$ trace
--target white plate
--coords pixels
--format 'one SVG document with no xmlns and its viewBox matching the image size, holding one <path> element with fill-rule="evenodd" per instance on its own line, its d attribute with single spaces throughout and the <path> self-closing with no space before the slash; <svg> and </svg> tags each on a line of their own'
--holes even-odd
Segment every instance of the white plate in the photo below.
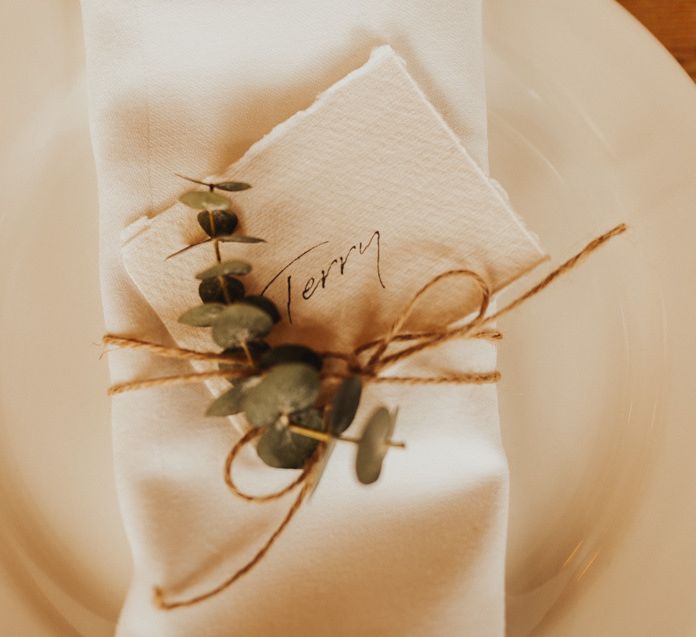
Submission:
<svg viewBox="0 0 696 637">
<path fill-rule="evenodd" d="M 695 428 L 691 423 L 696 341 L 692 334 L 696 305 L 689 294 L 696 261 L 692 244 L 696 220 L 691 212 L 696 200 L 696 89 L 674 61 L 615 4 L 606 0 L 487 0 L 487 31 L 492 171 L 553 254 L 562 257 L 617 220 L 629 221 L 633 231 L 503 323 L 501 406 L 512 477 L 510 545 L 508 564 L 510 636 L 687 636 L 696 633 L 692 578 L 696 568 Z M 79 7 L 73 0 L 29 0 L 0 4 L 0 66 L 3 78 L 0 162 L 3 202 L 0 214 L 0 562 L 0 633 L 11 635 L 110 635 L 127 584 L 130 566 L 113 487 L 105 368 L 98 359 L 101 324 L 97 274 L 96 196 L 86 120 Z"/>
</svg>

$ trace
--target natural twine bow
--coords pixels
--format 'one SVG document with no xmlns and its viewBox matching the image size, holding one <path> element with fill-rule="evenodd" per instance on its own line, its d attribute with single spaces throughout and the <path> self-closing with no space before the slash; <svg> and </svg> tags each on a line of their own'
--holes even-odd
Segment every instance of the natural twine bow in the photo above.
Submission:
<svg viewBox="0 0 696 637">
<path fill-rule="evenodd" d="M 573 269 L 585 258 L 611 239 L 627 230 L 626 224 L 620 224 L 590 242 L 579 252 L 556 268 L 537 284 L 494 313 L 487 315 L 492 292 L 482 277 L 471 270 L 450 270 L 437 275 L 422 287 L 407 304 L 384 336 L 360 345 L 350 352 L 322 352 L 321 356 L 343 362 L 347 370 L 322 373 L 322 379 L 336 379 L 358 374 L 366 383 L 392 383 L 412 385 L 451 384 L 484 384 L 497 382 L 500 378 L 499 370 L 428 376 L 394 376 L 382 374 L 387 368 L 416 354 L 454 339 L 480 339 L 497 340 L 503 337 L 500 332 L 486 327 L 543 290 L 559 277 Z M 228 454 L 224 466 L 224 481 L 235 496 L 251 502 L 267 502 L 278 499 L 298 488 L 299 492 L 279 525 L 253 557 L 224 581 L 205 593 L 185 599 L 168 601 L 162 588 L 154 587 L 154 599 L 157 606 L 166 610 L 197 604 L 223 591 L 252 569 L 265 555 L 293 518 L 318 479 L 330 435 L 290 425 L 291 430 L 318 438 L 321 443 L 295 480 L 278 491 L 262 495 L 251 495 L 240 490 L 233 480 L 233 465 L 241 450 L 260 436 L 260 429 L 251 428 L 237 441 Z M 108 334 L 103 337 L 103 344 L 128 349 L 137 349 L 161 356 L 179 359 L 232 363 L 231 368 L 175 375 L 116 384 L 109 388 L 110 395 L 141 389 L 179 384 L 202 382 L 214 378 L 244 378 L 259 372 L 255 367 L 236 356 L 165 346 L 132 338 Z M 419 301 L 429 290 L 443 282 L 458 277 L 468 279 L 476 285 L 481 295 L 478 313 L 466 323 L 450 322 L 439 330 L 415 332 L 401 331 Z M 404 346 L 389 354 L 390 347 L 397 343 Z M 391 443 L 403 447 L 403 443 Z"/>
</svg>

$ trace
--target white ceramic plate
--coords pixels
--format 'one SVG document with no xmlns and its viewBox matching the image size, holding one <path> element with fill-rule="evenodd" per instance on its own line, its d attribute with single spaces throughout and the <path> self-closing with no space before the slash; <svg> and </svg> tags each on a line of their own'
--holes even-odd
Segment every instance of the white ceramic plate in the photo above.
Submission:
<svg viewBox="0 0 696 637">
<path fill-rule="evenodd" d="M 609 0 L 486 0 L 492 171 L 552 253 L 560 258 L 621 219 L 630 223 L 633 231 L 503 323 L 501 407 L 512 478 L 508 575 L 510 636 L 689 636 L 696 633 L 693 575 L 696 570 L 695 430 L 691 397 L 696 375 L 695 303 L 689 294 L 696 271 L 696 252 L 692 249 L 696 195 L 696 91 L 691 81 L 639 25 Z M 99 360 L 101 325 L 97 272 L 96 191 L 87 129 L 79 7 L 75 0 L 31 0 L 0 4 L 0 69 L 3 78 L 0 106 L 0 176 L 3 198 L 0 220 L 0 635 L 111 635 L 131 569 L 113 488 L 105 367 Z"/>
</svg>

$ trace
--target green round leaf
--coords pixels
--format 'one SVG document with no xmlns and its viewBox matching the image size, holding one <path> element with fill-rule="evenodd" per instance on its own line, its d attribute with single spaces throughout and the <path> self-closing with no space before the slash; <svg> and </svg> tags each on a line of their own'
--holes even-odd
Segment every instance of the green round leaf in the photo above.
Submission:
<svg viewBox="0 0 696 637">
<path fill-rule="evenodd" d="M 207 416 L 227 416 L 237 414 L 242 411 L 242 399 L 246 385 L 246 381 L 235 380 L 231 389 L 221 395 L 210 404 L 205 414 Z"/>
<path fill-rule="evenodd" d="M 273 302 L 265 296 L 259 295 L 249 295 L 244 297 L 243 302 L 257 307 L 267 312 L 272 318 L 274 323 L 278 323 L 281 319 L 279 311 Z"/>
<path fill-rule="evenodd" d="M 310 429 L 317 431 L 325 431 L 324 422 L 322 412 L 318 409 L 314 407 L 310 407 L 290 414 L 289 419 L 291 423 Z"/>
<path fill-rule="evenodd" d="M 252 270 L 251 265 L 247 262 L 240 260 L 228 260 L 216 264 L 200 272 L 196 276 L 197 279 L 201 280 L 213 277 L 230 275 L 235 276 L 239 276 L 247 274 Z"/>
<path fill-rule="evenodd" d="M 238 224 L 238 218 L 235 213 L 222 210 L 209 211 L 205 210 L 198 213 L 197 218 L 199 224 L 209 237 L 215 237 L 221 240 L 222 236 L 232 235 Z"/>
<path fill-rule="evenodd" d="M 298 469 L 303 467 L 315 451 L 319 442 L 306 436 L 298 435 L 289 431 L 287 427 L 277 422 L 267 427 L 257 445 L 257 454 L 267 465 L 277 468 Z"/>
<path fill-rule="evenodd" d="M 216 237 L 217 240 L 223 242 L 250 243 L 248 244 L 257 243 L 265 243 L 266 241 L 260 238 L 250 236 L 230 234 L 222 235 Z"/>
<path fill-rule="evenodd" d="M 291 344 L 285 344 L 274 347 L 260 358 L 260 364 L 262 368 L 269 368 L 288 363 L 303 363 L 312 367 L 318 371 L 322 368 L 323 362 L 322 358 L 310 348 L 303 345 Z"/>
<path fill-rule="evenodd" d="M 320 389 L 320 378 L 316 369 L 307 365 L 298 363 L 290 363 L 273 367 L 262 379 L 245 394 L 243 405 L 245 414 L 252 425 L 259 427 L 268 425 L 276 421 L 281 414 L 290 414 L 304 409 L 313 405 L 318 397 Z"/>
<path fill-rule="evenodd" d="M 320 376 L 316 369 L 308 365 L 299 363 L 289 363 L 275 366 L 266 374 L 262 382 L 272 393 L 281 413 L 289 414 L 312 406 L 318 397 L 320 389 Z"/>
<path fill-rule="evenodd" d="M 323 476 L 331 456 L 336 446 L 335 442 L 332 440 L 327 443 L 323 452 L 316 466 L 313 470 L 311 479 L 312 483 L 311 489 L 309 495 L 313 495 L 319 484 Z"/>
<path fill-rule="evenodd" d="M 273 326 L 273 320 L 267 313 L 256 307 L 243 303 L 235 303 L 224 307 L 213 324 L 212 335 L 214 341 L 223 348 L 235 347 L 247 342 L 266 336 L 271 330 Z"/>
<path fill-rule="evenodd" d="M 218 193 L 207 190 L 192 190 L 182 195 L 179 199 L 180 202 L 196 210 L 229 210 L 231 206 L 231 202 L 229 198 Z"/>
<path fill-rule="evenodd" d="M 208 327 L 212 325 L 220 315 L 225 308 L 224 304 L 216 303 L 204 303 L 203 305 L 197 306 L 187 311 L 178 318 L 178 322 L 185 324 L 198 327 Z"/>
<path fill-rule="evenodd" d="M 358 445 L 356 460 L 356 472 L 359 481 L 364 484 L 374 483 L 379 478 L 383 460 L 389 448 L 386 443 L 392 435 L 394 427 L 394 418 L 385 407 L 379 407 L 372 415 L 367 423 Z"/>
<path fill-rule="evenodd" d="M 244 182 L 230 181 L 227 181 L 214 184 L 215 188 L 226 191 L 231 192 L 241 191 L 249 189 L 252 187 L 250 184 Z"/>
<path fill-rule="evenodd" d="M 330 414 L 329 431 L 333 436 L 338 436 L 346 430 L 354 420 L 360 402 L 362 387 L 360 376 L 354 375 L 343 380 L 337 390 L 333 400 Z"/>
<path fill-rule="evenodd" d="M 280 409 L 275 401 L 263 390 L 258 390 L 259 383 L 246 392 L 242 402 L 243 411 L 250 424 L 258 428 L 271 425 L 277 421 L 281 415 Z"/>
<path fill-rule="evenodd" d="M 242 282 L 238 279 L 230 275 L 222 277 L 210 277 L 201 281 L 199 288 L 199 297 L 206 303 L 216 303 L 227 304 L 242 299 L 245 293 L 245 288 Z"/>
</svg>

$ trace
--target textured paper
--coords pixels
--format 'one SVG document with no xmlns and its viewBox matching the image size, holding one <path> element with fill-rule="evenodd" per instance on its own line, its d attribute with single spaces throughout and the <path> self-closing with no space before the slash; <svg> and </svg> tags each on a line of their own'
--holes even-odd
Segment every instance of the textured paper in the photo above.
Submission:
<svg viewBox="0 0 696 637">
<path fill-rule="evenodd" d="M 379 400 L 401 407 L 397 434 L 409 442 L 407 451 L 387 457 L 384 475 L 373 489 L 360 487 L 352 476 L 353 448 L 337 447 L 320 489 L 273 549 L 269 559 L 231 590 L 197 608 L 165 614 L 151 605 L 151 585 L 166 584 L 197 592 L 221 580 L 247 559 L 282 517 L 288 501 L 256 508 L 232 497 L 220 477 L 225 455 L 238 436 L 227 420 L 203 418 L 200 408 L 211 398 L 205 386 L 189 385 L 118 395 L 111 402 L 116 481 L 125 529 L 133 554 L 134 577 L 118 624 L 118 637 L 334 636 L 429 637 L 444 635 L 502 636 L 504 632 L 504 572 L 507 520 L 507 469 L 500 438 L 495 387 L 380 388 Z M 82 0 L 92 135 L 100 198 L 100 265 L 106 329 L 110 332 L 166 342 L 170 334 L 124 270 L 119 232 L 138 217 L 168 208 L 183 186 L 173 172 L 202 175 L 220 171 L 278 123 L 311 104 L 318 93 L 363 63 L 374 45 L 391 42 L 408 64 L 408 69 L 484 171 L 487 151 L 480 0 L 402 0 L 395 2 L 316 0 L 131 0 L 116 3 Z M 113 381 L 190 371 L 189 364 L 125 350 L 107 356 Z M 452 343 L 441 362 L 489 369 L 495 365 L 495 349 L 487 343 Z M 249 488 L 262 480 L 267 471 L 249 472 Z"/>
<path fill-rule="evenodd" d="M 545 255 L 499 191 L 484 174 L 424 96 L 392 49 L 387 46 L 376 49 L 368 62 L 325 92 L 310 108 L 293 116 L 251 147 L 244 157 L 219 177 L 249 182 L 254 187 L 234 196 L 243 234 L 266 238 L 267 244 L 222 244 L 223 258 L 246 258 L 255 266 L 252 274 L 243 278 L 249 293 L 263 293 L 276 303 L 284 321 L 277 337 L 335 350 L 349 348 L 384 333 L 414 292 L 434 276 L 448 269 L 471 269 L 481 274 L 495 291 L 538 264 Z M 215 262 L 212 244 L 203 244 L 167 261 L 167 255 L 206 236 L 196 222 L 196 212 L 179 203 L 157 217 L 138 221 L 125 231 L 124 262 L 130 275 L 177 342 L 184 347 L 210 347 L 209 332 L 177 323 L 177 317 L 199 301 L 194 274 Z M 460 315 L 473 290 L 452 282 L 427 300 L 413 321 L 425 330 Z"/>
</svg>

